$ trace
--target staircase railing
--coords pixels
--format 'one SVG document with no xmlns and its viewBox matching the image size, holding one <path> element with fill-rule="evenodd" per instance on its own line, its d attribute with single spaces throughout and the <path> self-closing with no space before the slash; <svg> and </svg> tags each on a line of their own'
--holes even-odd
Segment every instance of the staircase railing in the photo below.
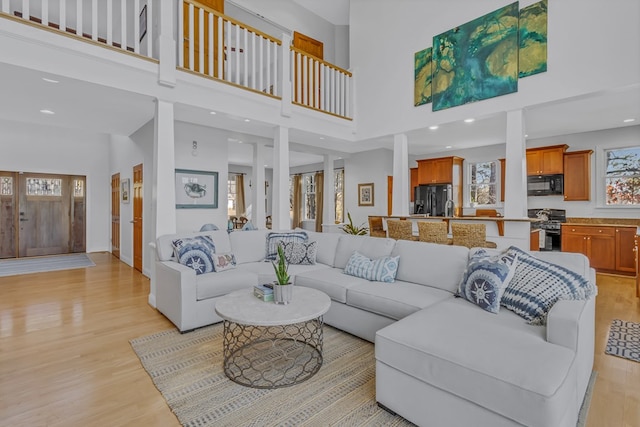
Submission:
<svg viewBox="0 0 640 427">
<path fill-rule="evenodd" d="M 159 0 L 60 0 L 54 3 L 49 0 L 2 0 L 1 11 L 6 14 L 55 31 L 89 40 L 143 56 L 153 57 L 154 47 L 154 8 Z"/>
</svg>

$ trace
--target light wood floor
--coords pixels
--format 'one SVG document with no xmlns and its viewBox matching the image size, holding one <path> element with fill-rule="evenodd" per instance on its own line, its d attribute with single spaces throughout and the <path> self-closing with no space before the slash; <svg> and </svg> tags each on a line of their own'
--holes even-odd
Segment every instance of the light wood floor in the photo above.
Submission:
<svg viewBox="0 0 640 427">
<path fill-rule="evenodd" d="M 0 426 L 168 426 L 179 427 L 178 422 L 144 370 L 128 343 L 130 339 L 171 328 L 171 323 L 147 304 L 149 280 L 107 253 L 90 254 L 97 266 L 92 268 L 0 278 Z M 597 300 L 595 368 L 598 374 L 587 427 L 640 426 L 640 363 L 603 354 L 609 325 L 614 318 L 640 323 L 640 302 L 635 297 L 632 279 L 605 275 L 598 275 L 599 296 Z"/>
</svg>

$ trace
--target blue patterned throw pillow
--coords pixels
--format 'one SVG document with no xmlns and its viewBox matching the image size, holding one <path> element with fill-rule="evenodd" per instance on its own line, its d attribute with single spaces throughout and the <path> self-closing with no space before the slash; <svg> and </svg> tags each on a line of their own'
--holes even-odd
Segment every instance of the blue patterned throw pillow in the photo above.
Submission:
<svg viewBox="0 0 640 427">
<path fill-rule="evenodd" d="M 286 261 L 290 264 L 311 265 L 316 264 L 317 246 L 317 242 L 312 242 L 307 243 L 293 242 L 287 242 L 283 243 L 283 248 Z"/>
<path fill-rule="evenodd" d="M 513 311 L 527 320 L 529 324 L 540 325 L 545 323 L 547 313 L 558 300 L 585 300 L 596 294 L 596 286 L 582 276 L 564 267 L 544 261 L 512 245 L 507 251 L 517 255 L 517 262 L 514 276 L 506 288 L 501 301 L 501 305 L 508 309 Z"/>
<path fill-rule="evenodd" d="M 470 255 L 467 266 L 459 286 L 457 295 L 477 305 L 483 309 L 492 313 L 498 313 L 503 292 L 515 273 L 517 254 L 508 252 L 492 257 L 488 255 L 486 251 L 481 249 L 474 252 Z"/>
<path fill-rule="evenodd" d="M 285 243 L 291 242 L 295 242 L 302 243 L 307 241 L 308 237 L 307 233 L 303 231 L 297 231 L 293 232 L 269 232 L 266 237 L 266 260 L 276 260 L 277 256 L 277 248 L 280 242 Z"/>
<path fill-rule="evenodd" d="M 378 281 L 390 283 L 394 282 L 397 272 L 399 261 L 399 256 L 393 257 L 385 257 L 372 260 L 356 251 L 350 258 L 345 266 L 344 273 L 350 275 L 372 281 Z"/>
<path fill-rule="evenodd" d="M 213 256 L 215 253 L 215 246 L 213 241 L 210 236 L 196 236 L 193 237 L 177 239 L 172 241 L 176 257 L 179 263 L 189 267 L 195 270 L 197 275 L 213 272 L 214 268 Z"/>
</svg>

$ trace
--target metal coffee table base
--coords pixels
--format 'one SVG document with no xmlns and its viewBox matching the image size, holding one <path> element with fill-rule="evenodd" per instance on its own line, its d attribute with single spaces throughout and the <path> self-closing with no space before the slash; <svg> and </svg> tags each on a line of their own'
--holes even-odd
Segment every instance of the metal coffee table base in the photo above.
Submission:
<svg viewBox="0 0 640 427">
<path fill-rule="evenodd" d="M 257 388 L 271 389 L 294 385 L 309 379 L 319 370 L 323 362 L 322 348 L 323 344 L 323 316 L 306 321 L 288 325 L 266 326 L 246 325 L 224 320 L 224 372 L 229 379 L 241 385 Z"/>
</svg>

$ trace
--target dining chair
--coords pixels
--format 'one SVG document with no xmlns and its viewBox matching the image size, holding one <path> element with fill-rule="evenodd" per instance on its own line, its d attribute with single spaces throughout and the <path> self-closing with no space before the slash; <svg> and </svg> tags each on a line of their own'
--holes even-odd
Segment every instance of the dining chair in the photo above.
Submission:
<svg viewBox="0 0 640 427">
<path fill-rule="evenodd" d="M 452 237 L 453 237 L 452 242 L 453 245 L 465 246 L 469 248 L 475 247 L 496 248 L 497 244 L 494 242 L 486 241 L 486 224 L 478 224 L 458 223 L 454 222 L 451 223 Z"/>
<path fill-rule="evenodd" d="M 428 242 L 440 244 L 451 244 L 452 242 L 448 235 L 448 224 L 443 221 L 438 222 L 424 221 L 420 221 L 417 223 L 418 227 L 418 240 L 424 242 Z"/>
<path fill-rule="evenodd" d="M 386 233 L 383 227 L 382 217 L 378 216 L 368 216 L 369 228 L 369 232 L 370 236 L 375 237 L 386 237 Z"/>
<path fill-rule="evenodd" d="M 412 229 L 412 222 L 405 220 L 387 220 L 387 227 L 388 237 L 393 239 L 400 240 L 415 240 L 413 236 Z"/>
</svg>

